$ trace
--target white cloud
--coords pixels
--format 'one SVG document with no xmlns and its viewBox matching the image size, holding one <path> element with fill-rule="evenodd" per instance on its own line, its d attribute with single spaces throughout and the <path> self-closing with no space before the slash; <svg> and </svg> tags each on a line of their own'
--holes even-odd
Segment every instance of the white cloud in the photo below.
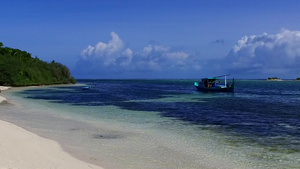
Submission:
<svg viewBox="0 0 300 169">
<path fill-rule="evenodd" d="M 225 63 L 229 63 L 228 67 L 232 67 L 235 71 L 239 70 L 243 70 L 247 72 L 256 72 L 267 73 L 278 72 L 285 73 L 292 70 L 292 68 L 298 68 L 300 63 L 300 31 L 283 30 L 279 33 L 274 35 L 270 35 L 266 33 L 259 35 L 246 36 L 242 37 L 232 49 L 228 55 L 225 59 Z"/>
<path fill-rule="evenodd" d="M 123 55 L 125 59 L 124 58 L 123 62 L 120 63 L 121 66 L 129 66 L 132 60 L 133 56 L 133 51 L 131 49 L 127 48 L 124 52 L 123 50 L 122 56 Z"/>
<path fill-rule="evenodd" d="M 190 56 L 186 53 L 184 52 L 173 52 L 169 53 L 166 53 L 166 56 L 171 59 L 174 60 L 181 60 L 186 59 Z"/>
<path fill-rule="evenodd" d="M 84 49 L 81 53 L 82 58 L 87 59 L 88 59 L 91 57 L 108 57 L 106 56 L 112 57 L 116 54 L 120 52 L 123 48 L 123 43 L 122 41 L 116 33 L 112 32 L 111 33 L 112 39 L 107 43 L 102 42 L 98 42 L 95 46 L 95 47 L 89 45 L 86 49 Z"/>
<path fill-rule="evenodd" d="M 93 53 L 95 49 L 96 48 L 89 45 L 88 47 L 81 52 L 81 55 L 83 59 L 87 59 L 89 57 L 87 56 L 91 56 Z"/>
<path fill-rule="evenodd" d="M 82 50 L 81 55 L 81 59 L 78 63 L 77 70 L 81 73 L 86 73 L 104 74 L 108 77 L 118 74 L 120 76 L 125 73 L 132 73 L 139 72 L 152 73 L 153 77 L 159 76 L 165 74 L 171 75 L 175 77 L 178 72 L 189 76 L 193 74 L 198 77 L 200 72 L 203 76 L 226 73 L 231 73 L 241 77 L 265 77 L 269 75 L 279 76 L 293 73 L 296 77 L 297 72 L 300 72 L 300 31 L 283 30 L 277 34 L 272 34 L 264 33 L 260 35 L 243 36 L 230 51 L 228 55 L 223 58 L 205 59 L 200 56 L 191 55 L 183 51 L 177 50 L 167 46 L 151 44 L 144 47 L 137 51 L 126 48 L 121 38 L 114 32 L 111 33 L 112 39 L 107 43 L 99 42 L 94 46 L 89 45 L 87 48 Z"/>
<path fill-rule="evenodd" d="M 159 45 L 149 45 L 145 47 L 144 47 L 141 52 L 139 52 L 135 55 L 138 57 L 140 56 L 142 60 L 140 63 L 141 65 L 141 62 L 143 66 L 148 63 L 147 67 L 149 68 L 158 69 L 164 69 L 172 67 L 183 66 L 187 66 L 190 55 L 182 51 L 176 52 L 172 51 L 170 47 L 167 47 Z"/>
<path fill-rule="evenodd" d="M 104 70 L 107 71 L 123 72 L 126 71 L 156 71 L 160 70 L 172 69 L 178 67 L 183 67 L 188 65 L 188 61 L 189 55 L 182 51 L 172 51 L 170 47 L 159 45 L 149 45 L 143 48 L 139 51 L 135 52 L 130 49 L 129 48 L 125 49 L 124 44 L 122 40 L 116 33 L 112 32 L 111 34 L 112 38 L 108 43 L 99 42 L 94 46 L 89 46 L 81 52 L 81 62 L 80 66 L 87 66 L 96 71 Z M 86 71 L 89 68 L 85 68 Z"/>
<path fill-rule="evenodd" d="M 106 66 L 115 65 L 119 64 L 118 62 L 121 62 L 120 65 L 126 66 L 127 65 L 131 62 L 132 56 L 132 51 L 129 49 L 124 50 L 124 46 L 123 42 L 116 33 L 112 32 L 111 33 L 112 39 L 107 43 L 102 42 L 98 42 L 95 46 L 96 47 L 90 46 L 89 46 L 81 52 L 81 56 L 83 60 L 92 60 L 98 62 L 97 64 Z"/>
</svg>

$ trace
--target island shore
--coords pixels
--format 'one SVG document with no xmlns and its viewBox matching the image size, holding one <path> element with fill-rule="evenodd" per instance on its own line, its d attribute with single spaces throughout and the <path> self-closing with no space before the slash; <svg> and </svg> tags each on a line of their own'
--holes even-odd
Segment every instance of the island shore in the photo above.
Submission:
<svg viewBox="0 0 300 169">
<path fill-rule="evenodd" d="M 104 169 L 100 167 L 79 160 L 65 152 L 57 142 L 47 139 L 41 137 L 22 128 L 8 122 L 0 120 L 0 157 L 0 168 L 3 169 L 50 169 L 54 168 L 69 169 Z M 1 86 L 0 89 L 3 91 L 10 88 Z M 7 99 L 0 95 L 0 102 L 1 102 Z"/>
</svg>

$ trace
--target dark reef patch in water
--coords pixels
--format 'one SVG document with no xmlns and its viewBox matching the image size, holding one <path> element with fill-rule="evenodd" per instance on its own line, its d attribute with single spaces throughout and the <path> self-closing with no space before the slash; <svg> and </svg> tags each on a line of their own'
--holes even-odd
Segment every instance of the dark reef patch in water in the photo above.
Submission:
<svg viewBox="0 0 300 169">
<path fill-rule="evenodd" d="M 95 134 L 91 137 L 97 139 L 114 139 L 123 138 L 123 137 L 119 135 L 107 134 Z"/>
</svg>

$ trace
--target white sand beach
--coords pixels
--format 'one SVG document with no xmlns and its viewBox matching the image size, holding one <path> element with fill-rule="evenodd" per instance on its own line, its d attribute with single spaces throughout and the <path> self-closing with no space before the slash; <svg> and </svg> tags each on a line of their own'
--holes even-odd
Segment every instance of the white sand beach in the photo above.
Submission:
<svg viewBox="0 0 300 169">
<path fill-rule="evenodd" d="M 46 139 L 40 137 L 17 126 L 7 122 L 0 120 L 0 156 L 0 168 L 3 169 L 51 169 L 55 168 L 68 169 L 102 169 L 100 167 L 80 161 L 68 154 L 63 151 L 59 144 L 54 141 Z"/>
<path fill-rule="evenodd" d="M 101 167 L 90 164 L 79 160 L 65 152 L 57 142 L 47 139 L 41 137 L 22 128 L 10 123 L 0 120 L 0 169 L 52 169 L 56 168 L 65 169 L 102 169 Z M 0 86 L 1 92 L 10 88 L 8 87 Z M 0 102 L 7 99 L 0 95 Z"/>
</svg>

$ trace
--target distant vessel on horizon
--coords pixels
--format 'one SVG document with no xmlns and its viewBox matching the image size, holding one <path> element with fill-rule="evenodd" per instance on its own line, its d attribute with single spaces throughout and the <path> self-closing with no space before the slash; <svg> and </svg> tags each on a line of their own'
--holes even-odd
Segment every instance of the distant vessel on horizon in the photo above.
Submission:
<svg viewBox="0 0 300 169">
<path fill-rule="evenodd" d="M 233 92 L 234 90 L 234 79 L 232 79 L 232 82 L 228 83 L 226 77 L 230 75 L 231 74 L 226 74 L 228 75 L 224 75 L 213 77 L 205 78 L 201 79 L 201 82 L 194 82 L 194 85 L 198 91 L 211 92 Z M 220 82 L 222 77 L 224 77 L 224 84 L 221 84 Z"/>
</svg>

